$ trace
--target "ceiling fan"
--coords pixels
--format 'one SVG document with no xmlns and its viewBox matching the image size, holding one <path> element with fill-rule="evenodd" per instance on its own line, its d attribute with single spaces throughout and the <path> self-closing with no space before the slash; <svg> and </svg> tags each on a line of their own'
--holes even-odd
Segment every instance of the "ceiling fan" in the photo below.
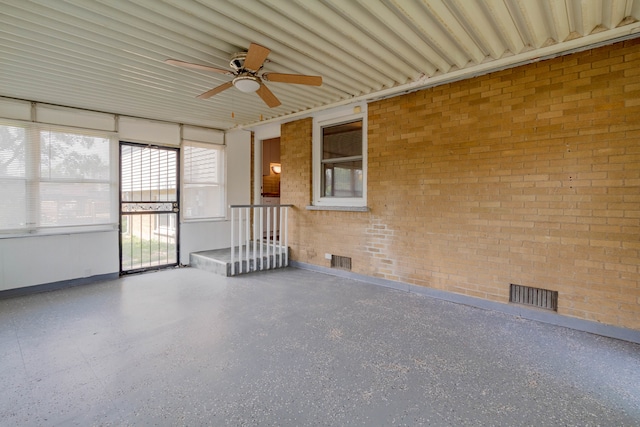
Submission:
<svg viewBox="0 0 640 427">
<path fill-rule="evenodd" d="M 176 66 L 205 71 L 210 71 L 235 77 L 231 81 L 227 82 L 197 96 L 201 99 L 207 99 L 233 86 L 239 90 L 246 93 L 256 92 L 265 103 L 271 108 L 281 105 L 280 101 L 268 88 L 263 82 L 264 81 L 299 84 L 305 85 L 318 86 L 322 85 L 322 77 L 296 74 L 270 73 L 259 74 L 264 65 L 267 57 L 271 51 L 267 48 L 252 42 L 248 51 L 234 54 L 229 64 L 233 71 L 171 59 L 166 59 L 165 63 Z"/>
</svg>

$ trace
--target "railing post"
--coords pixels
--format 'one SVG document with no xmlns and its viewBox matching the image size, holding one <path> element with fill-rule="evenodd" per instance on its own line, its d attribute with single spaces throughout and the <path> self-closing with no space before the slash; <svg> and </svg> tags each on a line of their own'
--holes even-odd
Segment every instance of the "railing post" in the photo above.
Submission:
<svg viewBox="0 0 640 427">
<path fill-rule="evenodd" d="M 282 228 L 282 219 L 283 221 L 282 212 L 283 207 L 279 206 L 277 207 L 278 213 L 278 233 L 277 240 L 279 256 L 278 261 L 278 267 L 282 267 L 283 263 L 282 242 L 281 236 Z"/>
<path fill-rule="evenodd" d="M 231 252 L 231 275 L 234 276 L 235 274 L 235 244 L 234 240 L 235 230 L 235 223 L 234 219 L 235 215 L 235 210 L 234 208 L 230 208 L 231 214 L 231 248 L 230 246 Z"/>
<path fill-rule="evenodd" d="M 265 232 L 264 225 L 264 215 L 265 215 L 263 206 L 261 205 L 259 209 L 259 213 L 260 217 L 259 221 L 259 245 L 260 255 L 259 253 L 260 259 L 260 270 L 265 270 L 264 259 L 264 236 Z"/>
<path fill-rule="evenodd" d="M 268 205 L 266 208 L 266 223 L 267 221 L 266 236 L 267 241 L 266 244 L 266 253 L 267 269 L 271 269 L 270 254 L 270 243 L 269 245 L 270 237 L 270 208 Z"/>
<path fill-rule="evenodd" d="M 253 271 L 257 271 L 258 270 L 257 263 L 257 255 L 258 251 L 257 246 L 258 243 L 257 238 L 258 238 L 257 233 L 257 226 L 258 224 L 256 214 L 257 216 L 257 208 L 252 206 L 251 210 L 253 217 L 253 237 L 252 241 L 253 251 Z"/>
<path fill-rule="evenodd" d="M 273 268 L 277 268 L 278 267 L 277 263 L 276 244 L 277 222 L 277 211 L 276 207 L 273 207 L 273 237 L 272 241 L 273 259 Z"/>
<path fill-rule="evenodd" d="M 288 213 L 289 207 L 284 207 L 285 220 L 284 221 L 284 238 L 285 258 L 285 267 L 288 267 Z"/>
<path fill-rule="evenodd" d="M 242 215 L 243 211 L 240 207 L 238 210 L 238 247 L 239 255 L 238 259 L 239 263 L 238 269 L 240 275 L 243 271 L 242 263 L 243 255 L 242 244 L 243 240 L 242 233 Z"/>
<path fill-rule="evenodd" d="M 246 267 L 246 271 L 249 272 L 251 271 L 250 266 L 250 252 L 249 254 L 250 246 L 250 208 L 245 208 L 246 219 L 245 220 L 245 249 Z"/>
</svg>

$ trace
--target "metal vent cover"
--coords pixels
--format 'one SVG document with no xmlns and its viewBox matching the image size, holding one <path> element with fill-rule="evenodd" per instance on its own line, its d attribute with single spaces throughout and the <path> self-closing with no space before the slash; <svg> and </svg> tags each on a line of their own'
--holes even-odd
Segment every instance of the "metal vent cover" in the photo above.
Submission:
<svg viewBox="0 0 640 427">
<path fill-rule="evenodd" d="M 558 303 L 558 292 L 544 289 L 514 284 L 510 284 L 510 302 L 527 305 L 554 311 L 557 311 Z"/>
<path fill-rule="evenodd" d="M 350 271 L 352 266 L 352 259 L 349 257 L 335 255 L 331 255 L 331 267 Z"/>
</svg>

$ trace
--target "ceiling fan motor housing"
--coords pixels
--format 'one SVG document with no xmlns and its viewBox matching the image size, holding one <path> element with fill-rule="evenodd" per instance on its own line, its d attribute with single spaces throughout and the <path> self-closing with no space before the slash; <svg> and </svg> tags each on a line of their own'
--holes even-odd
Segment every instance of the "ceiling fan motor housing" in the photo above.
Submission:
<svg viewBox="0 0 640 427">
<path fill-rule="evenodd" d="M 244 69 L 244 64 L 247 53 L 248 52 L 240 52 L 235 54 L 234 54 L 230 62 L 230 67 L 236 71 L 237 72 L 238 72 Z"/>
</svg>

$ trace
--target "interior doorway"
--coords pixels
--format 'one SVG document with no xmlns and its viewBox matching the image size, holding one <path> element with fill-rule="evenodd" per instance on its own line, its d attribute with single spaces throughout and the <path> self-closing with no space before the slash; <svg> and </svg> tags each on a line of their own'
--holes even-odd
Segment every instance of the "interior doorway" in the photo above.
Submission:
<svg viewBox="0 0 640 427">
<path fill-rule="evenodd" d="M 178 265 L 179 257 L 179 149 L 159 147 L 121 142 L 120 147 L 120 273 L 124 274 Z"/>
<path fill-rule="evenodd" d="M 267 205 L 280 205 L 280 176 L 281 172 L 280 151 L 280 137 L 268 139 L 262 141 L 262 175 L 261 198 L 260 204 Z M 272 239 L 279 235 L 279 229 L 276 227 L 270 229 L 269 235 L 264 234 L 263 238 L 268 239 Z M 265 212 L 263 222 L 266 223 L 267 217 Z M 276 224 L 279 224 L 279 219 L 276 219 Z"/>
</svg>

